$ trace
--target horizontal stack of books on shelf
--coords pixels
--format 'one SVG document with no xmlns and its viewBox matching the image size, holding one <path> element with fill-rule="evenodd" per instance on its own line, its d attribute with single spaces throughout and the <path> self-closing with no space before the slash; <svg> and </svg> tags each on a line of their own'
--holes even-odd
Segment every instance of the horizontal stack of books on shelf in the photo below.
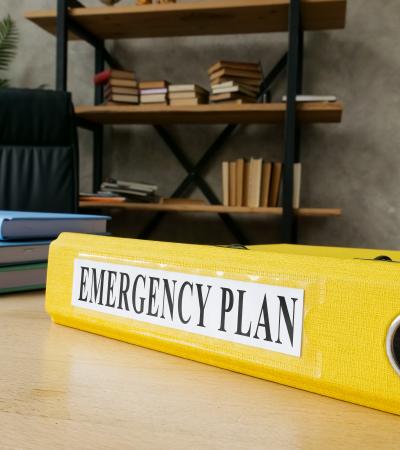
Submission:
<svg viewBox="0 0 400 450">
<path fill-rule="evenodd" d="M 216 103 L 256 103 L 258 95 L 263 78 L 262 69 L 260 63 L 251 63 L 228 61 L 220 61 L 208 68 L 212 94 L 209 101 Z"/>
<path fill-rule="evenodd" d="M 138 84 L 136 80 L 135 73 L 132 71 L 110 69 L 97 73 L 94 77 L 94 84 L 104 86 L 104 98 L 106 104 L 139 104 L 139 95 Z"/>
<path fill-rule="evenodd" d="M 154 203 L 159 202 L 160 198 L 157 194 L 158 186 L 146 183 L 133 181 L 124 181 L 113 179 L 109 179 L 101 184 L 101 193 L 115 194 L 130 201 L 137 202 Z"/>
<path fill-rule="evenodd" d="M 101 184 L 100 188 L 101 190 L 95 193 L 80 193 L 80 201 L 84 202 L 103 203 L 121 203 L 129 201 L 133 202 L 152 203 L 156 203 L 160 201 L 160 197 L 156 194 L 159 186 L 142 182 L 132 181 L 125 181 L 117 180 L 113 178 L 109 178 Z"/>
<path fill-rule="evenodd" d="M 140 103 L 143 104 L 164 105 L 168 104 L 168 90 L 169 82 L 164 80 L 160 80 L 158 81 L 143 81 L 139 82 L 140 96 Z"/>
<path fill-rule="evenodd" d="M 232 162 L 224 161 L 222 164 L 222 194 L 224 206 L 243 206 L 256 208 L 259 207 L 278 207 L 281 195 L 282 183 L 282 163 L 265 161 L 260 158 L 252 158 L 248 161 L 242 158 Z M 294 163 L 293 204 L 293 208 L 300 208 L 301 168 L 301 163 Z"/>
<path fill-rule="evenodd" d="M 178 105 L 182 106 L 191 105 L 196 105 L 208 103 L 209 93 L 207 90 L 196 84 L 171 84 L 168 89 L 169 93 L 169 105 Z"/>
</svg>

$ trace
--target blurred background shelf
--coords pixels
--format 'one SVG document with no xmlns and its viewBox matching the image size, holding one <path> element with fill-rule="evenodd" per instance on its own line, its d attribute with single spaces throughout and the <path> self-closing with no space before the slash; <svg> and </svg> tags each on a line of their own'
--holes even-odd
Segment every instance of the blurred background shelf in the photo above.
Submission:
<svg viewBox="0 0 400 450">
<path fill-rule="evenodd" d="M 94 209 L 107 208 L 131 210 L 149 211 L 154 212 L 181 212 L 204 213 L 246 214 L 269 215 L 281 216 L 283 213 L 283 209 L 279 207 L 275 208 L 267 207 L 261 207 L 257 208 L 202 204 L 196 205 L 189 204 L 185 205 L 180 204 L 168 205 L 170 204 L 147 203 L 133 203 L 129 202 L 123 203 L 91 202 L 80 202 L 80 208 L 85 209 Z M 296 215 L 304 217 L 336 217 L 341 215 L 341 209 L 337 208 L 301 208 L 294 211 Z"/>
<path fill-rule="evenodd" d="M 288 22 L 289 0 L 224 0 L 155 5 L 79 8 L 71 8 L 70 15 L 74 22 L 100 39 L 187 36 L 281 32 L 288 30 Z M 346 0 L 302 0 L 301 5 L 302 26 L 304 30 L 340 29 L 345 27 L 346 7 Z M 31 11 L 26 13 L 25 17 L 52 34 L 56 34 L 56 23 L 57 13 L 54 9 L 44 11 Z M 69 34 L 69 39 L 81 39 L 71 30 Z"/>
<path fill-rule="evenodd" d="M 149 124 L 186 123 L 201 123 L 205 124 L 220 123 L 281 123 L 285 120 L 286 103 L 261 103 L 259 104 L 210 104 L 191 106 L 147 105 L 112 105 L 78 106 L 75 111 L 77 116 L 88 121 L 100 124 L 136 124 L 145 123 Z M 341 121 L 343 106 L 339 101 L 330 103 L 299 103 L 297 107 L 299 120 L 304 123 L 333 123 Z"/>
</svg>

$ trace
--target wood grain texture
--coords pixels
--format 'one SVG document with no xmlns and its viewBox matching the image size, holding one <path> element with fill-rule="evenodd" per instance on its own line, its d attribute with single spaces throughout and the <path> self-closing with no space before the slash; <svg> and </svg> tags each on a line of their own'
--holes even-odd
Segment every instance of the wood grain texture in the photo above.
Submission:
<svg viewBox="0 0 400 450">
<path fill-rule="evenodd" d="M 395 449 L 400 439 L 400 417 L 215 368 L 87 333 L 52 324 L 44 309 L 44 297 L 43 292 L 0 296 L 0 337 L 1 341 L 0 392 L 1 449 L 98 449 L 202 449 L 206 448 L 253 449 L 374 449 Z"/>
<path fill-rule="evenodd" d="M 215 124 L 240 123 L 283 123 L 285 115 L 286 103 L 266 103 L 264 104 L 213 104 L 190 106 L 153 105 L 122 105 L 76 106 L 75 111 L 77 116 L 95 123 L 108 124 L 168 124 L 172 123 Z M 343 106 L 339 101 L 330 103 L 298 103 L 298 118 L 304 123 L 336 123 L 341 121 Z"/>
<path fill-rule="evenodd" d="M 273 208 L 269 207 L 248 207 L 201 204 L 169 204 L 147 203 L 132 203 L 128 202 L 115 204 L 106 202 L 101 203 L 97 202 L 86 202 L 84 201 L 80 203 L 80 208 L 114 208 L 130 210 L 153 211 L 169 212 L 215 213 L 244 214 L 271 215 L 282 215 L 282 208 L 278 207 Z M 336 217 L 341 215 L 342 211 L 338 208 L 300 208 L 294 211 L 298 216 L 321 217 Z"/>
<path fill-rule="evenodd" d="M 124 6 L 85 8 L 70 9 L 70 16 L 78 23 L 99 38 L 107 39 L 150 37 L 185 36 L 253 33 L 286 31 L 288 27 L 288 10 L 289 0 L 218 0 L 214 1 L 199 1 L 188 3 L 164 4 L 160 5 Z M 302 0 L 302 7 L 303 26 L 305 30 L 337 29 L 344 28 L 346 12 L 346 0 Z M 25 17 L 50 33 L 55 34 L 56 24 L 56 10 L 26 12 Z M 70 34 L 70 39 L 78 39 L 74 34 Z"/>
</svg>

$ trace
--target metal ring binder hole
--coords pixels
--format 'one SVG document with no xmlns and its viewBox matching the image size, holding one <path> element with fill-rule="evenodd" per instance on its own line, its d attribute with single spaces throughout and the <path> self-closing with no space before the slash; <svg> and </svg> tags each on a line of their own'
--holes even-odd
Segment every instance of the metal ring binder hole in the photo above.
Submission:
<svg viewBox="0 0 400 450">
<path fill-rule="evenodd" d="M 391 325 L 388 332 L 386 340 L 386 350 L 388 358 L 393 368 L 400 377 L 400 316 L 398 316 Z"/>
</svg>

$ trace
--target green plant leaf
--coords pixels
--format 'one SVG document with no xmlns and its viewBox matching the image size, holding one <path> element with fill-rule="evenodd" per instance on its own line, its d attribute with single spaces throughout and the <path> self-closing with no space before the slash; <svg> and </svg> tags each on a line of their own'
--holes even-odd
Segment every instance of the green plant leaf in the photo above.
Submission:
<svg viewBox="0 0 400 450">
<path fill-rule="evenodd" d="M 1 21 L 0 22 L 0 70 L 6 70 L 14 57 L 16 53 L 19 35 L 15 23 L 10 16 L 8 16 Z M 2 79 L 2 83 L 6 82 Z"/>
</svg>

